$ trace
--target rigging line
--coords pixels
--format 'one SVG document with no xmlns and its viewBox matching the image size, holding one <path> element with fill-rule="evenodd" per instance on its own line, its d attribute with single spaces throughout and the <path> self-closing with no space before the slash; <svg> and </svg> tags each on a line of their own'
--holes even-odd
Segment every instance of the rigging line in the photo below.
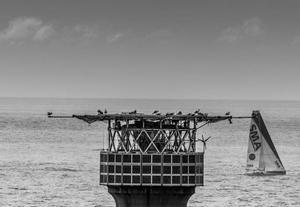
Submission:
<svg viewBox="0 0 300 207">
<path fill-rule="evenodd" d="M 207 122 L 203 124 L 196 128 L 197 131 L 199 129 L 210 123 L 210 121 L 207 121 Z M 194 130 L 193 128 L 192 130 Z"/>
<path fill-rule="evenodd" d="M 238 116 L 234 117 L 230 117 L 233 119 L 244 119 L 253 118 L 253 116 Z"/>
</svg>

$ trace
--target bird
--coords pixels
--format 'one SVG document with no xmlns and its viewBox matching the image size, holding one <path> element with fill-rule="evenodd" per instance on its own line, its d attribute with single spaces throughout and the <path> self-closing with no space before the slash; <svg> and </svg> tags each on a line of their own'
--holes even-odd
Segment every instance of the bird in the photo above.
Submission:
<svg viewBox="0 0 300 207">
<path fill-rule="evenodd" d="M 103 114 L 103 111 L 99 110 L 97 110 L 98 114 Z"/>
<path fill-rule="evenodd" d="M 200 109 L 198 109 L 193 113 L 198 114 L 200 113 Z"/>
<path fill-rule="evenodd" d="M 107 114 L 108 113 L 106 108 L 104 111 L 104 114 Z"/>
<path fill-rule="evenodd" d="M 151 114 L 156 114 L 160 111 L 156 110 L 153 110 L 155 111 Z"/>
<path fill-rule="evenodd" d="M 129 114 L 136 114 L 137 112 L 137 110 L 136 110 L 129 112 Z"/>
<path fill-rule="evenodd" d="M 230 112 L 226 112 L 225 115 L 229 116 L 230 114 Z"/>
<path fill-rule="evenodd" d="M 182 115 L 182 112 L 180 111 L 176 114 L 178 115 Z"/>
<path fill-rule="evenodd" d="M 198 109 L 193 113 L 200 116 L 203 116 L 203 113 L 200 112 L 200 109 Z"/>
<path fill-rule="evenodd" d="M 47 115 L 50 116 L 54 113 L 51 112 L 48 112 Z"/>
</svg>

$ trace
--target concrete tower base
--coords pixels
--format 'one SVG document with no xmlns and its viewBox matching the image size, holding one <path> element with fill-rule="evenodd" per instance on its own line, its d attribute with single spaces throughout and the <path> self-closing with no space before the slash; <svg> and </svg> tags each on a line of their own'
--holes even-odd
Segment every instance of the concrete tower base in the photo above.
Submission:
<svg viewBox="0 0 300 207">
<path fill-rule="evenodd" d="M 114 198 L 116 203 L 116 207 L 186 207 L 189 199 L 195 192 L 195 187 L 173 187 L 175 186 L 170 187 L 150 186 L 108 186 L 108 191 Z"/>
</svg>

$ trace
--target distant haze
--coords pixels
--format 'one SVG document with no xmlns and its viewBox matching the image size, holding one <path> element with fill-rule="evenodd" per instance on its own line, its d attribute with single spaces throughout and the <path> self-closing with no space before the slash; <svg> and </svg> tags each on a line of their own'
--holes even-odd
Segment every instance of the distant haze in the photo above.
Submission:
<svg viewBox="0 0 300 207">
<path fill-rule="evenodd" d="M 28 0 L 24 1 L 14 0 L 2 0 L 0 10 L 0 97 L 71 97 L 94 98 L 162 98 L 185 99 L 261 99 L 300 100 L 300 1 L 291 0 L 281 1 L 252 0 L 246 1 L 240 0 L 162 1 L 138 1 L 60 0 Z"/>
</svg>

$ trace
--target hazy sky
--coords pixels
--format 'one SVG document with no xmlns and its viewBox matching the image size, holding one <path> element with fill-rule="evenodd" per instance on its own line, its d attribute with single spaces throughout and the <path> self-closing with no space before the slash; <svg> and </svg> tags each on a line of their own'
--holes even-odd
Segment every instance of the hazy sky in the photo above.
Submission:
<svg viewBox="0 0 300 207">
<path fill-rule="evenodd" d="M 196 1 L 162 1 L 139 1 L 68 0 L 1 0 L 0 13 L 0 97 L 42 97 L 153 98 L 228 99 L 285 99 L 300 100 L 300 1 L 275 0 L 265 1 L 261 0 L 235 1 L 218 0 Z"/>
</svg>

